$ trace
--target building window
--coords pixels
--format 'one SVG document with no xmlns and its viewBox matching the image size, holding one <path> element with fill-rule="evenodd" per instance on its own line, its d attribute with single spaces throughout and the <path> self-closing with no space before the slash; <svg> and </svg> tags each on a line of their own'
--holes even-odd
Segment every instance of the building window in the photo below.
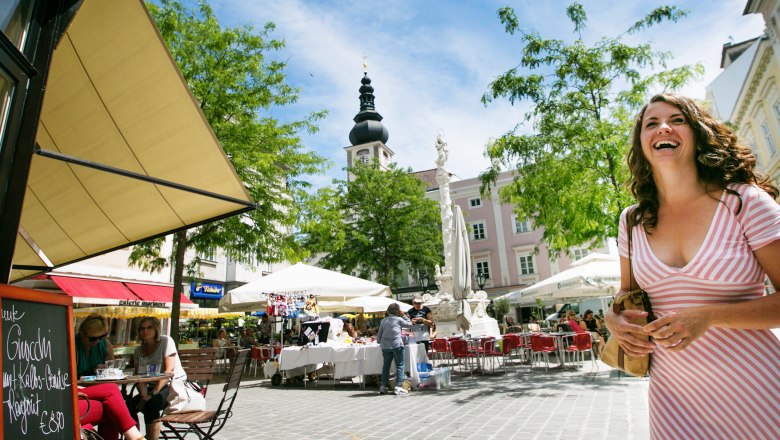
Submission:
<svg viewBox="0 0 780 440">
<path fill-rule="evenodd" d="M 780 100 L 775 101 L 775 102 L 773 106 L 773 110 L 776 118 L 780 123 Z"/>
<path fill-rule="evenodd" d="M 475 273 L 474 271 L 475 276 L 480 273 L 484 275 L 486 279 L 490 279 L 490 274 L 489 263 L 486 259 L 485 261 L 479 261 L 475 262 Z"/>
<path fill-rule="evenodd" d="M 514 228 L 514 232 L 515 234 L 526 233 L 530 232 L 530 228 L 529 221 L 526 219 L 519 221 L 517 216 L 513 216 Z"/>
<path fill-rule="evenodd" d="M 472 239 L 475 240 L 481 240 L 486 238 L 485 228 L 485 224 L 482 222 L 478 222 L 480 223 L 476 223 L 472 224 Z"/>
<path fill-rule="evenodd" d="M 482 203 L 481 202 L 481 198 L 477 197 L 478 198 L 473 198 L 469 199 L 469 207 L 472 208 L 481 207 Z"/>
<path fill-rule="evenodd" d="M 764 121 L 761 125 L 761 129 L 769 150 L 770 156 L 774 156 L 777 150 L 776 145 L 771 132 L 768 122 Z"/>
<path fill-rule="evenodd" d="M 31 1 L 10 0 L 3 3 L 7 4 L 0 8 L 0 29 L 11 42 L 20 50 L 24 47 L 24 43 L 26 38 L 31 17 L 32 10 L 35 2 Z"/>
<path fill-rule="evenodd" d="M 523 256 L 518 256 L 519 269 L 521 275 L 531 275 L 536 273 L 535 268 L 534 259 L 533 255 L 525 255 Z"/>
<path fill-rule="evenodd" d="M 572 251 L 573 257 L 573 261 L 575 261 L 579 260 L 583 258 L 591 253 L 589 249 L 583 248 L 579 248 L 581 249 L 575 249 Z"/>
<path fill-rule="evenodd" d="M 211 262 L 216 262 L 216 250 L 213 248 L 207 250 L 198 252 L 198 256 L 201 260 Z"/>
</svg>

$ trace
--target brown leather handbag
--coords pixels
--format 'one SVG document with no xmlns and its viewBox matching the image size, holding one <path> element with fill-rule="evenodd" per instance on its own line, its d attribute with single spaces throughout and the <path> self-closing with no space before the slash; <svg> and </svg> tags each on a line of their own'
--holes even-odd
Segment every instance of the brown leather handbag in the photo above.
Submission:
<svg viewBox="0 0 780 440">
<path fill-rule="evenodd" d="M 611 366 L 634 376 L 641 377 L 645 376 L 649 371 L 652 356 L 648 355 L 637 357 L 626 354 L 623 349 L 619 344 L 616 338 L 612 337 L 608 341 L 602 353 L 602 361 Z M 647 317 L 634 319 L 633 318 L 632 323 L 642 326 L 654 320 L 655 316 L 652 312 L 649 299 L 646 292 L 641 289 L 618 294 L 614 300 L 612 306 L 613 312 L 617 314 L 625 310 L 640 310 L 649 312 Z M 649 339 L 649 336 L 644 336 L 644 339 Z"/>
<path fill-rule="evenodd" d="M 601 356 L 604 363 L 634 376 L 641 377 L 648 375 L 651 362 L 651 355 L 633 356 L 626 354 L 616 338 L 612 337 L 607 342 Z M 643 326 L 655 320 L 648 294 L 642 289 L 622 291 L 614 298 L 612 306 L 613 313 L 618 314 L 626 310 L 637 310 L 649 312 L 646 317 L 633 319 L 631 323 Z M 629 274 L 631 286 L 634 282 L 632 270 L 631 251 L 632 245 L 631 228 L 628 228 Z M 644 340 L 649 340 L 649 336 L 644 336 Z"/>
</svg>

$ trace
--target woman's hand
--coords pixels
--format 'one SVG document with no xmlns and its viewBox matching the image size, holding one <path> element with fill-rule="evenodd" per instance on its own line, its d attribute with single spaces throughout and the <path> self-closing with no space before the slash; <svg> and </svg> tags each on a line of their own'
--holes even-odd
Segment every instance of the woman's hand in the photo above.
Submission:
<svg viewBox="0 0 780 440">
<path fill-rule="evenodd" d="M 703 334 L 711 325 L 711 318 L 706 308 L 700 307 L 693 307 L 669 313 L 651 323 L 647 324 L 643 329 L 647 334 L 651 335 L 655 344 L 664 347 L 667 351 L 676 352 L 682 351 L 689 346 L 692 342 Z"/>
<path fill-rule="evenodd" d="M 616 338 L 621 346 L 628 355 L 640 357 L 653 352 L 654 345 L 650 342 L 641 338 L 648 335 L 642 326 L 631 323 L 632 319 L 647 317 L 647 312 L 635 310 L 626 310 L 619 314 L 615 314 L 612 310 L 608 310 L 605 316 L 605 323 L 611 334 L 611 337 Z"/>
</svg>

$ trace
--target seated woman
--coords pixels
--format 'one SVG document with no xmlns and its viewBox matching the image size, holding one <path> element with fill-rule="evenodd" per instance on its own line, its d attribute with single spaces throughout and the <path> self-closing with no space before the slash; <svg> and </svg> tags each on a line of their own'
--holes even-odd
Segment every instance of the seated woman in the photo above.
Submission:
<svg viewBox="0 0 780 440">
<path fill-rule="evenodd" d="M 358 334 L 352 323 L 349 321 L 345 321 L 344 324 L 343 332 L 350 336 L 349 337 L 353 339 L 353 340 L 358 337 Z"/>
<path fill-rule="evenodd" d="M 79 326 L 75 340 L 75 349 L 77 368 L 77 376 L 94 375 L 97 368 L 104 368 L 106 361 L 114 359 L 114 354 L 112 346 L 107 338 L 108 334 L 108 326 L 105 320 L 98 315 L 93 314 L 86 317 Z"/>
<path fill-rule="evenodd" d="M 160 320 L 153 317 L 143 317 L 138 324 L 138 334 L 141 344 L 134 352 L 135 374 L 146 373 L 148 365 L 155 365 L 158 372 L 173 374 L 170 381 L 163 380 L 155 382 L 150 382 L 148 386 L 140 386 L 138 394 L 129 400 L 128 404 L 132 417 L 138 422 L 137 413 L 142 411 L 146 425 L 146 437 L 151 440 L 157 440 L 160 432 L 160 423 L 155 421 L 161 417 L 162 412 L 175 397 L 186 395 L 185 384 L 187 376 L 182 366 L 173 340 L 169 337 L 161 334 Z"/>
<path fill-rule="evenodd" d="M 243 348 L 250 348 L 257 343 L 255 339 L 253 330 L 248 327 L 241 331 L 241 335 L 240 344 Z"/>
<path fill-rule="evenodd" d="M 566 314 L 565 323 L 570 327 L 571 331 L 578 333 L 588 333 L 579 325 L 576 313 L 572 310 L 568 310 Z"/>
<path fill-rule="evenodd" d="M 217 358 L 231 358 L 234 350 L 234 344 L 229 340 L 227 336 L 227 332 L 225 328 L 222 328 L 218 330 L 216 339 L 212 340 L 212 346 L 218 349 L 217 352 Z"/>
<path fill-rule="evenodd" d="M 136 422 L 130 414 L 117 385 L 112 383 L 107 383 L 84 387 L 79 387 L 79 394 L 81 398 L 77 401 L 81 425 L 97 425 L 99 434 L 102 438 L 114 440 L 119 438 L 120 433 L 127 440 L 136 440 L 144 438 L 136 426 Z"/>
<path fill-rule="evenodd" d="M 584 327 L 591 333 L 592 338 L 596 343 L 597 348 L 596 353 L 599 357 L 605 345 L 605 341 L 601 335 L 601 330 L 602 326 L 598 318 L 594 317 L 593 310 L 586 310 L 586 311 L 581 322 Z"/>
<path fill-rule="evenodd" d="M 430 326 L 429 327 L 429 336 L 430 340 L 432 340 L 436 338 L 437 334 L 436 324 L 435 321 L 432 321 Z"/>
</svg>

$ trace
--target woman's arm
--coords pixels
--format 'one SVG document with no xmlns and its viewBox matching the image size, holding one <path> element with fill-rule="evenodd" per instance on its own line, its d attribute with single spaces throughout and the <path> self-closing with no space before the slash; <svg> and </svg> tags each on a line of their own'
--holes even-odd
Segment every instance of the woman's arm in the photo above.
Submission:
<svg viewBox="0 0 780 440">
<path fill-rule="evenodd" d="M 168 374 L 173 375 L 175 370 L 175 364 L 177 359 L 177 353 L 175 352 L 163 358 L 163 372 Z M 153 394 L 159 393 L 164 387 L 168 385 L 168 381 L 163 380 L 156 382 L 156 383 L 153 389 Z"/>
<path fill-rule="evenodd" d="M 683 309 L 668 314 L 644 327 L 645 331 L 653 336 L 656 344 L 663 346 L 672 351 L 682 351 L 693 341 L 702 335 L 708 328 L 713 327 L 747 329 L 766 329 L 780 327 L 780 292 L 755 299 L 740 302 L 708 305 Z M 780 287 L 780 239 L 757 250 L 754 253 L 759 263 L 766 273 L 776 290 Z"/>
</svg>

